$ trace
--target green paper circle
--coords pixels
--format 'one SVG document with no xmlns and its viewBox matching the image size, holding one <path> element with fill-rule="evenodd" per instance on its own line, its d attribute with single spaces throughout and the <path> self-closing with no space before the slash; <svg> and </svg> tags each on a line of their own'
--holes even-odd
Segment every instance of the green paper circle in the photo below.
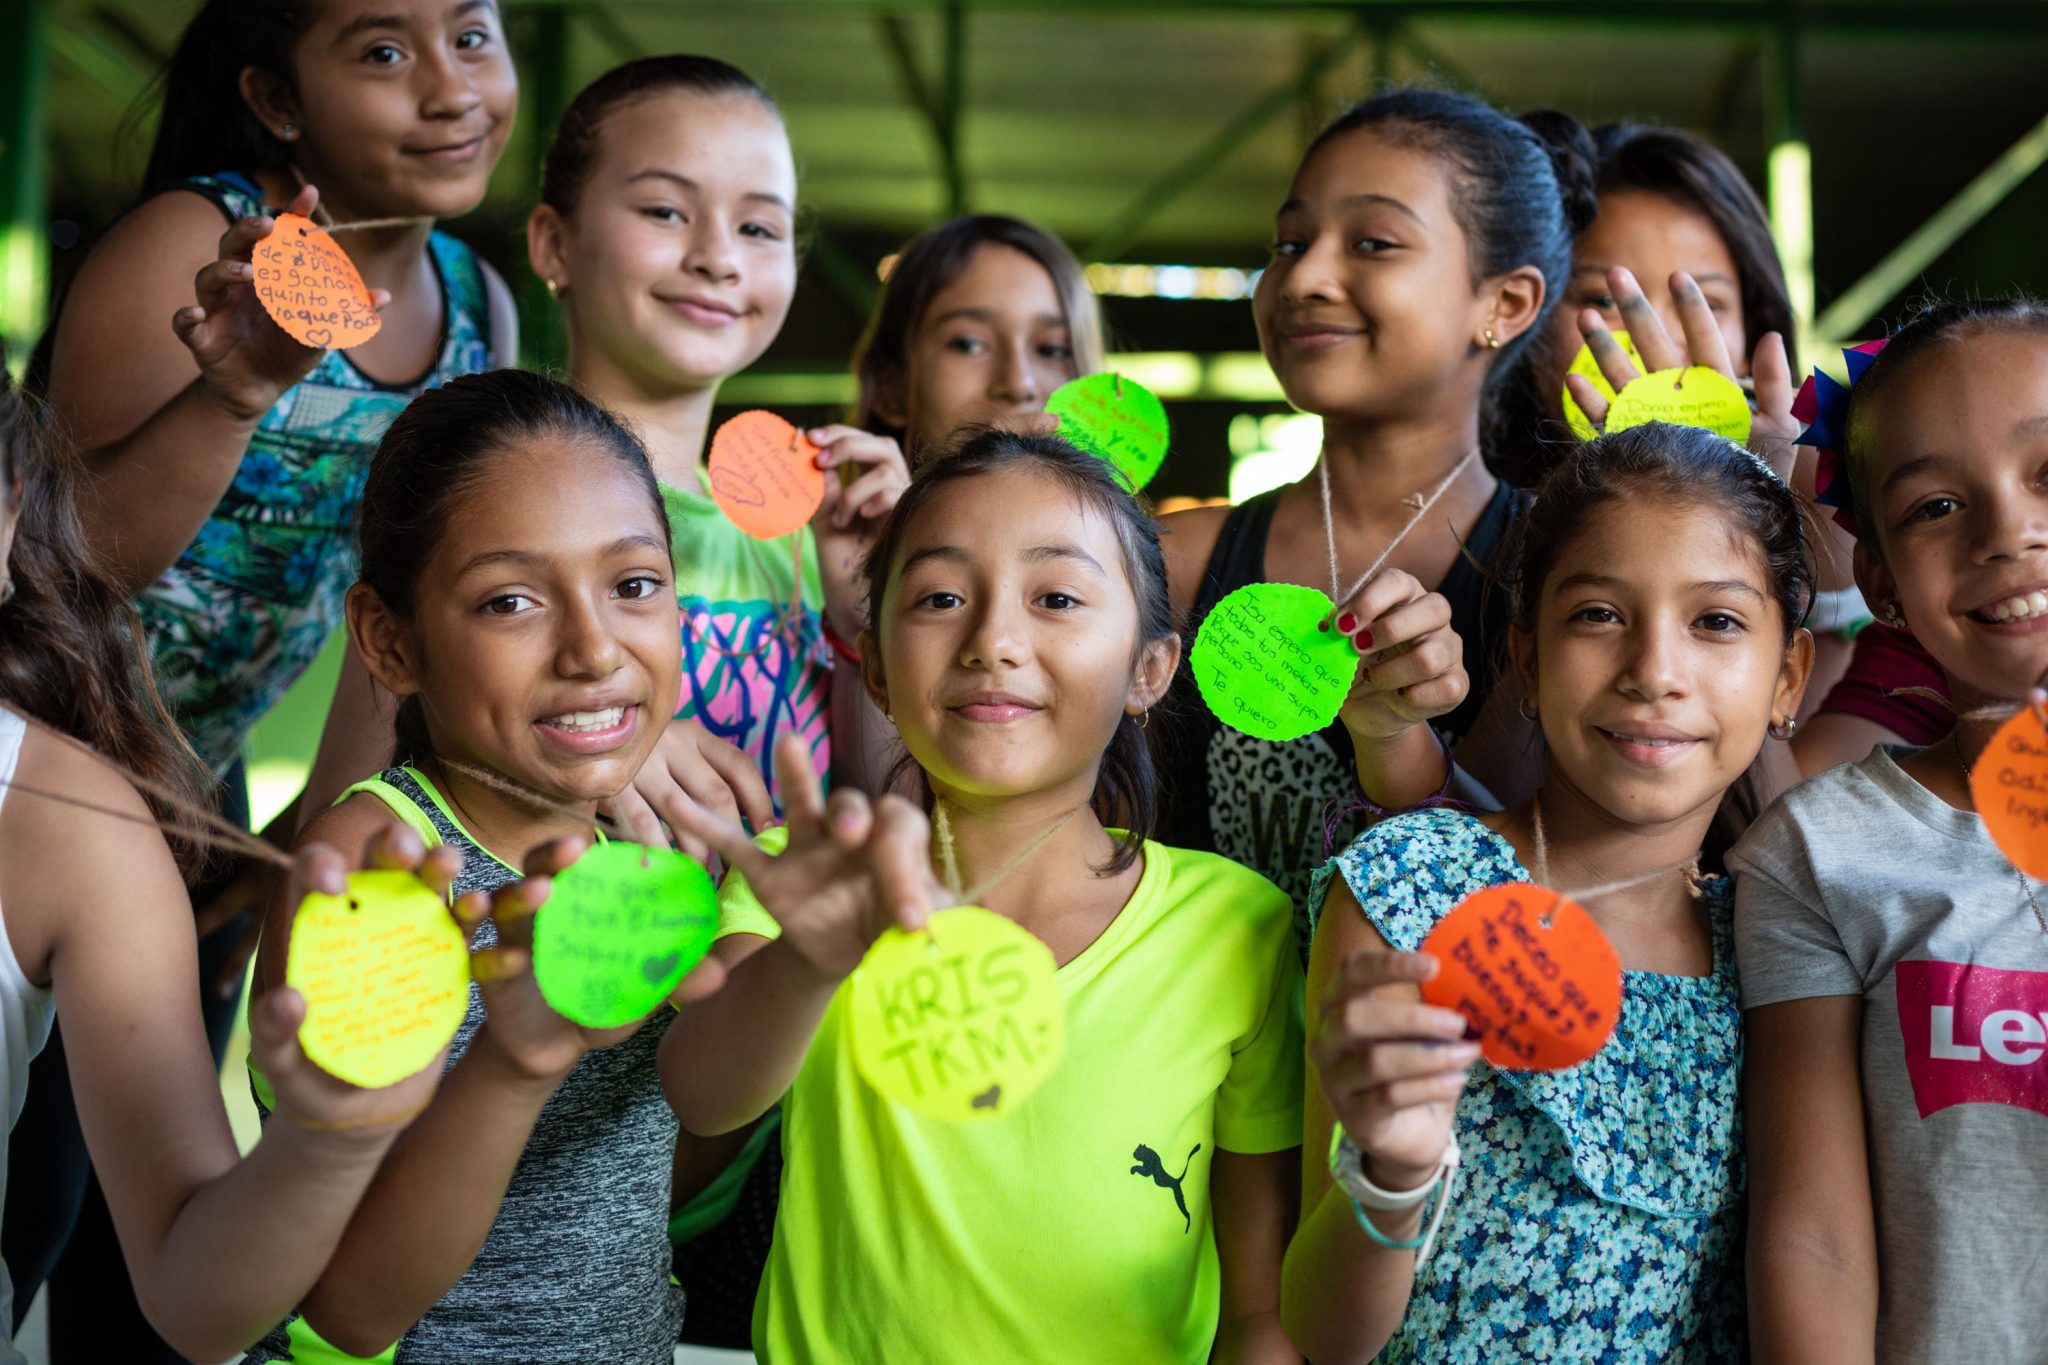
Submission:
<svg viewBox="0 0 2048 1365">
<path fill-rule="evenodd" d="M 536 914 L 532 949 L 533 971 L 542 995 L 559 1014 L 585 1027 L 603 1029 L 626 1025 L 656 1009 L 709 950 L 718 922 L 715 886 L 696 861 L 672 851 L 613 841 L 589 850 L 572 866 L 554 877 L 550 896 Z"/>
<path fill-rule="evenodd" d="M 1604 428 L 1610 433 L 1658 421 L 1703 428 L 1738 443 L 1747 442 L 1754 418 L 1746 395 L 1735 381 L 1706 366 L 1693 366 L 1652 372 L 1630 381 L 1614 398 Z"/>
<path fill-rule="evenodd" d="M 1328 623 L 1335 609 L 1329 598 L 1316 589 L 1291 584 L 1250 584 L 1225 596 L 1200 624 L 1189 661 L 1204 702 L 1221 722 L 1247 735 L 1276 742 L 1290 741 L 1323 729 L 1336 718 L 1356 679 L 1358 655 L 1351 641 Z"/>
<path fill-rule="evenodd" d="M 1137 381 L 1114 374 L 1094 374 L 1075 379 L 1057 389 L 1047 401 L 1046 411 L 1060 417 L 1059 435 L 1111 463 L 1134 490 L 1144 488 L 1160 469 L 1169 445 L 1168 419 L 1163 402 Z"/>
</svg>

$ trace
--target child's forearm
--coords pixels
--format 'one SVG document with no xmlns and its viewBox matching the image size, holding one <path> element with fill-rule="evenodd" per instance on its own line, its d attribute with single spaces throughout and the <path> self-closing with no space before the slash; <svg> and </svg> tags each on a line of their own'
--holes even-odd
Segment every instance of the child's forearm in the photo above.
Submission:
<svg viewBox="0 0 2048 1365">
<path fill-rule="evenodd" d="M 662 1079 L 669 1102 L 686 1132 L 707 1137 L 729 1132 L 757 1119 L 779 1101 L 793 1083 L 840 981 L 817 970 L 785 942 L 773 941 L 737 962 L 724 986 L 712 997 L 685 1006 L 662 1040 L 659 1056 Z"/>
<path fill-rule="evenodd" d="M 334 1345 L 356 1356 L 374 1356 L 399 1338 L 451 1288 L 472 1263 L 495 1222 L 507 1187 L 540 1112 L 562 1078 L 537 1078 L 518 1069 L 492 1046 L 487 1023 L 441 1084 L 430 1107 L 393 1146 L 303 1310 L 310 1324 Z"/>
<path fill-rule="evenodd" d="M 1401 1325 L 1414 1286 L 1415 1253 L 1380 1247 L 1359 1226 L 1349 1197 L 1331 1184 L 1304 1218 L 1289 1247 L 1283 1269 L 1282 1313 L 1289 1337 L 1316 1365 L 1342 1365 L 1372 1360 Z M 1377 1214 L 1376 1226 L 1392 1240 L 1411 1239 L 1421 1231 L 1422 1210 Z"/>
<path fill-rule="evenodd" d="M 249 1156 L 194 1191 L 157 1247 L 153 1267 L 136 1275 L 137 1292 L 148 1320 L 181 1352 L 197 1360 L 229 1359 L 244 1351 L 290 1313 L 322 1273 L 392 1143 L 392 1133 L 310 1130 L 278 1117 Z"/>
<path fill-rule="evenodd" d="M 1396 811 L 1408 809 L 1446 789 L 1450 768 L 1450 758 L 1427 723 L 1417 723 L 1389 737 L 1366 738 L 1353 733 L 1354 765 L 1361 792 L 1374 804 Z"/>
</svg>

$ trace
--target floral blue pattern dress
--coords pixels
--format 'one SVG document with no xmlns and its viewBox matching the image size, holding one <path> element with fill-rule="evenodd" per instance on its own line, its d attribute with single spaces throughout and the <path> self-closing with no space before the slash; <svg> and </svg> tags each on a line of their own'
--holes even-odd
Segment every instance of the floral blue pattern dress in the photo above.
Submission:
<svg viewBox="0 0 2048 1365">
<path fill-rule="evenodd" d="M 308 667 L 342 620 L 342 601 L 357 572 L 356 523 L 371 456 L 389 425 L 412 398 L 459 375 L 490 369 L 493 343 L 482 264 L 469 247 L 437 231 L 428 242 L 444 301 L 441 344 L 433 368 L 410 384 L 389 386 L 367 377 L 342 350 L 332 350 L 262 418 L 226 493 L 187 549 L 134 602 L 150 641 L 157 681 L 181 728 L 216 773 L 234 763 L 249 732 Z M 230 174 L 190 179 L 179 186 L 211 199 L 230 222 L 265 210 L 258 186 L 242 175 Z"/>
<path fill-rule="evenodd" d="M 1477 1062 L 1455 1115 L 1462 1165 L 1437 1245 L 1416 1280 L 1405 1319 L 1378 1359 L 1391 1362 L 1736 1362 L 1743 1356 L 1743 1174 L 1739 1110 L 1740 1018 L 1733 954 L 1731 885 L 1717 878 L 1705 888 L 1715 959 L 1710 975 L 1691 977 L 1626 971 L 1621 1014 L 1611 1041 L 1592 1060 L 1562 1073 L 1508 1072 Z M 1454 811 L 1428 809 L 1376 825 L 1317 874 L 1309 904 L 1320 906 L 1332 875 L 1340 872 L 1373 927 L 1396 949 L 1414 951 L 1431 928 L 1466 896 L 1485 887 L 1533 879 L 1505 840 L 1474 818 Z"/>
</svg>

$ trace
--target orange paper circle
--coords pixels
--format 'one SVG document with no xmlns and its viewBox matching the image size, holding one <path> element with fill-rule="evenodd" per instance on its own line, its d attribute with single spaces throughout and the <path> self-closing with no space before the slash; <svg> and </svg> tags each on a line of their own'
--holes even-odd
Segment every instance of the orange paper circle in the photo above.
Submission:
<svg viewBox="0 0 2048 1365">
<path fill-rule="evenodd" d="M 708 469 L 713 499 L 730 520 L 755 539 L 772 539 L 793 533 L 809 522 L 822 501 L 825 475 L 815 462 L 820 449 L 786 420 L 771 412 L 754 410 L 735 415 L 720 427 L 711 444 Z"/>
<path fill-rule="evenodd" d="M 277 215 L 272 233 L 256 245 L 252 254 L 255 293 L 265 309 L 282 329 L 305 346 L 351 348 L 375 336 L 382 325 L 367 287 L 346 252 L 326 232 L 304 216 L 286 213 Z"/>
<path fill-rule="evenodd" d="M 2002 725 L 1980 755 L 1970 775 L 1971 796 L 1991 838 L 2014 865 L 2035 880 L 2048 880 L 2048 733 L 2034 709 L 2027 705 Z"/>
<path fill-rule="evenodd" d="M 1428 1003 L 1464 1013 L 1487 1061 L 1511 1070 L 1558 1070 L 1578 1065 L 1600 1051 L 1619 1019 L 1623 984 L 1619 955 L 1586 910 L 1546 888 L 1517 883 L 1487 888 L 1466 898 L 1430 932 L 1419 950 L 1439 958 L 1440 972 L 1419 989 Z"/>
</svg>

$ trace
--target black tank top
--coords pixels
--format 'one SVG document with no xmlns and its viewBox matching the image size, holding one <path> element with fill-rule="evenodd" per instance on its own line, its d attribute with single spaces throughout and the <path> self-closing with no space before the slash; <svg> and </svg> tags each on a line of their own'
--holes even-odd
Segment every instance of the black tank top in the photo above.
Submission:
<svg viewBox="0 0 2048 1365">
<path fill-rule="evenodd" d="M 1358 797 L 1352 745 L 1341 720 L 1312 735 L 1285 744 L 1257 739 L 1221 725 L 1203 704 L 1189 673 L 1186 648 L 1174 687 L 1172 717 L 1156 747 L 1161 776 L 1161 841 L 1169 845 L 1217 852 L 1264 875 L 1295 899 L 1298 927 L 1306 929 L 1305 899 L 1312 876 L 1325 860 L 1324 808 Z M 1462 639 L 1473 691 L 1459 707 L 1433 724 L 1453 744 L 1473 723 L 1497 674 L 1508 622 L 1509 600 L 1493 564 L 1525 497 L 1503 481 L 1477 518 L 1461 555 L 1435 589 L 1450 601 L 1453 628 Z M 1280 491 L 1275 489 L 1234 508 L 1219 531 L 1187 629 L 1187 645 L 1215 602 L 1237 588 L 1265 580 L 1266 550 Z M 1340 850 L 1362 829 L 1363 817 L 1355 813 L 1339 826 L 1333 848 Z"/>
</svg>

